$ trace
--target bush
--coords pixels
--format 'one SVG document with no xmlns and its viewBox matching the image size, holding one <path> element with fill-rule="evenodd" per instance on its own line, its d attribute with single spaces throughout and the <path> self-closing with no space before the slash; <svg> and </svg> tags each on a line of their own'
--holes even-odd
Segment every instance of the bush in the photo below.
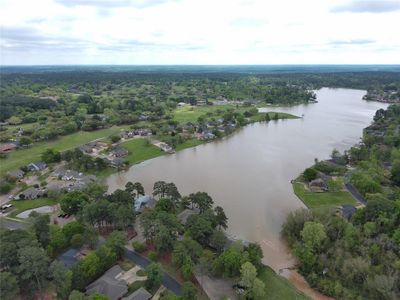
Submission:
<svg viewBox="0 0 400 300">
<path fill-rule="evenodd" d="M 316 179 L 317 175 L 317 171 L 313 168 L 307 168 L 304 172 L 303 174 L 304 178 L 307 182 L 309 182 L 315 179 Z"/>
<path fill-rule="evenodd" d="M 147 248 L 146 245 L 137 241 L 133 241 L 132 244 L 133 249 L 137 252 L 140 253 L 144 252 Z"/>
<path fill-rule="evenodd" d="M 10 184 L 6 182 L 2 182 L 1 184 L 0 182 L 0 194 L 5 194 L 9 192 L 12 188 L 11 184 Z"/>
<path fill-rule="evenodd" d="M 150 251 L 148 254 L 148 258 L 152 261 L 156 261 L 157 257 L 157 253 L 153 251 Z"/>
<path fill-rule="evenodd" d="M 72 237 L 70 242 L 72 247 L 77 249 L 82 247 L 82 246 L 84 242 L 83 235 L 78 233 L 79 234 L 74 234 Z"/>
<path fill-rule="evenodd" d="M 110 137 L 111 142 L 114 143 L 115 143 L 121 140 L 120 136 L 116 135 L 114 135 Z"/>
</svg>

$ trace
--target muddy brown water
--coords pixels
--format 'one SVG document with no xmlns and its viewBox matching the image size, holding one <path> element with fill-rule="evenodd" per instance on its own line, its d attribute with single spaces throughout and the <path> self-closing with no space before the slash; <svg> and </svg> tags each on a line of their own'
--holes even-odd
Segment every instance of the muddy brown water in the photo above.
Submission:
<svg viewBox="0 0 400 300">
<path fill-rule="evenodd" d="M 264 253 L 264 262 L 293 282 L 297 287 L 313 298 L 319 298 L 308 291 L 307 286 L 295 271 L 281 270 L 295 266 L 295 259 L 290 255 L 286 246 L 280 237 L 281 227 L 288 213 L 304 206 L 302 202 L 294 195 L 290 181 L 295 178 L 307 167 L 313 164 L 315 158 L 327 159 L 334 148 L 342 151 L 349 148 L 360 140 L 362 129 L 368 125 L 377 109 L 387 107 L 386 104 L 361 100 L 366 91 L 359 90 L 322 88 L 316 92 L 318 103 L 291 107 L 270 107 L 262 110 L 286 112 L 303 117 L 295 120 L 283 120 L 252 124 L 241 129 L 224 139 L 181 151 L 175 154 L 159 157 L 133 166 L 127 171 L 112 175 L 106 179 L 110 192 L 125 185 L 129 181 L 142 183 L 147 193 L 151 192 L 154 182 L 160 180 L 175 183 L 183 195 L 198 191 L 205 191 L 212 196 L 216 204 L 223 207 L 229 219 L 228 233 L 237 238 L 261 243 Z"/>
</svg>

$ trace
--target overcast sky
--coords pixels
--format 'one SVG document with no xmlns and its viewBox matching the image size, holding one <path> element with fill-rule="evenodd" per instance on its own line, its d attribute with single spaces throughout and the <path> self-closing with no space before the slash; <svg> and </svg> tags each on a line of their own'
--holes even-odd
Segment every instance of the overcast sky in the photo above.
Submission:
<svg viewBox="0 0 400 300">
<path fill-rule="evenodd" d="M 400 0 L 112 0 L 0 0 L 1 48 L 1 65 L 66 64 L 347 64 L 400 64 Z"/>
</svg>

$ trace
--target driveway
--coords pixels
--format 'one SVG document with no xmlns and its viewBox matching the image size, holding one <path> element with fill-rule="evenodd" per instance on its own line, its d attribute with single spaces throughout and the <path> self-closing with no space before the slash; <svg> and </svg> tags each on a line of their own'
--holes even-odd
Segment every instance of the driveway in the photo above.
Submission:
<svg viewBox="0 0 400 300">
<path fill-rule="evenodd" d="M 168 274 L 165 271 L 162 280 L 162 285 L 163 285 L 168 289 L 177 295 L 180 295 L 182 286 L 181 285 L 178 281 Z M 144 268 L 149 265 L 151 261 L 145 257 L 131 250 L 127 249 L 125 251 L 125 257 L 141 267 Z"/>
</svg>

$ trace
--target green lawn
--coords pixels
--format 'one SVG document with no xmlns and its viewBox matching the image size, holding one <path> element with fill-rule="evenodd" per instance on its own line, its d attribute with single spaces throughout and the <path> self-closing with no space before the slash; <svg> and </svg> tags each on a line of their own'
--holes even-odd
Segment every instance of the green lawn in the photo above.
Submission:
<svg viewBox="0 0 400 300">
<path fill-rule="evenodd" d="M 252 108 L 250 107 L 246 107 L 240 106 L 242 107 L 237 108 L 233 105 L 222 105 L 220 106 L 185 106 L 177 108 L 173 113 L 173 119 L 180 123 L 193 122 L 197 122 L 198 116 L 206 116 L 207 113 L 214 113 L 219 110 L 224 111 L 230 108 L 234 109 L 238 112 L 242 113 Z M 259 113 L 254 116 L 250 118 L 252 122 L 264 121 L 265 115 L 267 113 Z M 295 119 L 299 117 L 286 113 L 282 113 L 278 112 L 278 119 Z M 275 116 L 275 112 L 268 112 L 271 119 Z"/>
<path fill-rule="evenodd" d="M 53 148 L 59 151 L 63 151 L 77 147 L 81 145 L 100 138 L 107 137 L 113 134 L 118 133 L 122 128 L 115 126 L 113 127 L 89 132 L 81 131 L 65 136 L 59 138 L 53 141 L 45 141 L 36 143 L 29 148 L 15 151 L 9 154 L 5 160 L 1 160 L 0 165 L 0 175 L 4 175 L 8 171 L 21 167 L 35 161 L 40 160 L 41 154 L 44 151 L 49 148 Z"/>
<path fill-rule="evenodd" d="M 311 209 L 320 208 L 334 208 L 343 204 L 347 204 L 356 205 L 357 203 L 355 199 L 346 191 L 330 192 L 317 193 L 311 192 L 305 189 L 304 183 L 300 182 L 294 182 L 293 185 L 294 192 L 303 202 L 307 207 Z"/>
<path fill-rule="evenodd" d="M 263 266 L 258 276 L 265 284 L 266 299 L 273 300 L 279 300 L 283 299 L 292 300 L 302 300 L 309 299 L 304 295 L 297 290 L 288 280 L 278 275 L 270 268 L 266 266 Z"/>
<path fill-rule="evenodd" d="M 194 147 L 196 146 L 204 143 L 204 141 L 199 140 L 195 138 L 187 140 L 184 143 L 180 144 L 177 145 L 175 149 L 178 151 L 188 148 Z"/>
<path fill-rule="evenodd" d="M 136 164 L 143 161 L 160 156 L 166 154 L 162 150 L 155 146 L 148 143 L 146 139 L 142 138 L 136 138 L 138 139 L 133 139 L 129 141 L 119 144 L 130 152 L 126 158 L 130 165 Z"/>
<path fill-rule="evenodd" d="M 173 113 L 173 119 L 179 123 L 183 123 L 192 122 L 192 123 L 197 122 L 198 117 L 201 116 L 205 115 L 209 112 L 213 113 L 217 111 L 218 110 L 226 110 L 229 108 L 234 108 L 236 107 L 231 105 L 211 106 L 195 106 L 185 105 L 187 106 L 180 107 L 176 109 Z"/>
<path fill-rule="evenodd" d="M 54 205 L 58 203 L 57 201 L 53 199 L 43 198 L 38 198 L 40 199 L 30 200 L 15 200 L 11 201 L 11 204 L 13 204 L 14 208 L 12 212 L 10 213 L 9 217 L 14 217 L 20 213 L 26 210 L 48 205 L 50 206 Z"/>
</svg>

